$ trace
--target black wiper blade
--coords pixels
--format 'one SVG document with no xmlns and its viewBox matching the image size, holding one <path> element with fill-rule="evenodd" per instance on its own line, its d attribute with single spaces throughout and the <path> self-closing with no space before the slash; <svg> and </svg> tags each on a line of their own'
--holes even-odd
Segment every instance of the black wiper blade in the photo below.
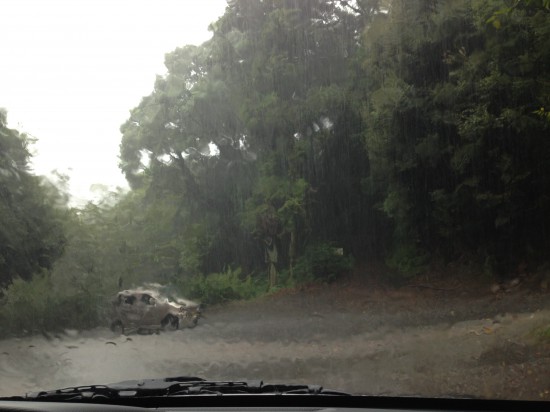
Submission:
<svg viewBox="0 0 550 412">
<path fill-rule="evenodd" d="M 118 392 L 109 388 L 107 385 L 92 385 L 88 386 L 71 387 L 47 391 L 33 392 L 27 393 L 23 399 L 40 401 L 44 400 L 59 401 L 90 400 L 97 401 L 101 399 L 112 399 L 119 396 Z"/>
<path fill-rule="evenodd" d="M 209 381 L 201 378 L 184 376 L 160 379 L 131 380 L 105 385 L 98 385 L 71 387 L 57 390 L 28 393 L 25 399 L 30 400 L 66 401 L 87 400 L 91 401 L 151 397 L 169 397 L 207 395 L 245 395 L 249 394 L 258 395 L 350 395 L 342 392 L 326 390 L 320 386 L 314 385 L 286 384 L 265 384 L 261 381 Z"/>
</svg>

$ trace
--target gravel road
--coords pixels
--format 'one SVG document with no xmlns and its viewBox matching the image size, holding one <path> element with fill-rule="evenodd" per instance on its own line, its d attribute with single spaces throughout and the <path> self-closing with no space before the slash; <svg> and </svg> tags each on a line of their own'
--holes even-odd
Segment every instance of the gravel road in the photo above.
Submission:
<svg viewBox="0 0 550 412">
<path fill-rule="evenodd" d="M 78 385 L 109 383 L 130 379 L 189 375 L 215 379 L 260 379 L 271 382 L 290 382 L 320 384 L 325 387 L 349 392 L 387 395 L 470 396 L 527 399 L 550 399 L 550 346 L 537 338 L 537 331 L 550 326 L 550 294 L 521 291 L 499 297 L 489 294 L 472 297 L 433 291 L 402 290 L 374 292 L 351 286 L 336 289 L 328 287 L 285 294 L 247 303 L 236 303 L 209 309 L 196 328 L 150 335 L 117 336 L 106 328 L 13 338 L 0 341 L 0 395 L 8 395 Z"/>
</svg>

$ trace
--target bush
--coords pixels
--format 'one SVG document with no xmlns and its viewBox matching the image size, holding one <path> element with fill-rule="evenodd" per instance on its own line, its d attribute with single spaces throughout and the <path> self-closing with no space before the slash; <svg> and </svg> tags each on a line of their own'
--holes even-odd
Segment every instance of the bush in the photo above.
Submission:
<svg viewBox="0 0 550 412">
<path fill-rule="evenodd" d="M 250 276 L 243 278 L 240 268 L 233 270 L 230 267 L 227 271 L 219 273 L 214 273 L 207 275 L 199 275 L 194 277 L 190 281 L 184 288 L 184 293 L 192 298 L 200 301 L 206 304 L 215 304 L 233 300 L 239 300 L 250 299 L 258 296 L 265 291 L 265 282 L 255 280 Z"/>
<path fill-rule="evenodd" d="M 386 261 L 388 267 L 395 269 L 404 277 L 412 277 L 421 273 L 426 270 L 429 259 L 428 254 L 419 249 L 416 245 L 407 243 L 405 244 L 399 245 Z"/>
<path fill-rule="evenodd" d="M 298 259 L 294 267 L 294 274 L 296 281 L 301 282 L 322 281 L 331 282 L 341 275 L 348 272 L 352 269 L 353 261 L 352 257 L 341 254 L 339 250 L 329 243 L 319 243 L 307 247 L 303 256 Z"/>
<path fill-rule="evenodd" d="M 31 281 L 25 281 L 21 279 L 15 279 L 9 287 L 2 291 L 0 318 L 3 327 L 1 333 L 5 336 L 12 334 L 34 333 L 45 331 L 60 331 L 68 328 L 83 329 L 98 326 L 101 318 L 100 308 L 102 304 L 97 297 L 83 291 L 71 291 L 64 289 L 66 293 L 62 293 L 55 288 L 48 274 L 38 274 Z"/>
<path fill-rule="evenodd" d="M 545 325 L 534 330 L 534 334 L 537 339 L 538 340 L 543 343 L 550 343 L 550 325 Z"/>
</svg>

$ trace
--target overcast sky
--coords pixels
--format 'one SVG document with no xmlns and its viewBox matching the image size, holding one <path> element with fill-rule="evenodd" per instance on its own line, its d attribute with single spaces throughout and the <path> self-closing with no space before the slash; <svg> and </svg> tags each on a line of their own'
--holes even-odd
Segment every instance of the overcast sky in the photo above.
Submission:
<svg viewBox="0 0 550 412">
<path fill-rule="evenodd" d="M 118 168 L 119 128 L 129 115 L 129 110 L 138 104 L 142 96 L 148 95 L 152 90 L 156 74 L 164 74 L 164 54 L 186 44 L 199 44 L 212 37 L 207 25 L 223 14 L 226 0 L 1 0 L 0 15 L 1 62 L 0 67 L 0 107 L 7 108 L 9 126 L 28 133 L 39 140 L 34 147 L 34 169 L 37 174 L 46 174 L 55 169 L 70 176 L 70 191 L 75 197 L 91 199 L 90 185 L 98 183 L 113 186 L 127 186 Z"/>
</svg>

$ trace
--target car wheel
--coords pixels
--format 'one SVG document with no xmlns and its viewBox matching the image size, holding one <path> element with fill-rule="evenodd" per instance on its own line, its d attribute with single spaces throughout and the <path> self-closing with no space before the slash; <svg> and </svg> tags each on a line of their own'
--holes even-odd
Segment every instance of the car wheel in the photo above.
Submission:
<svg viewBox="0 0 550 412">
<path fill-rule="evenodd" d="M 192 319 L 192 320 L 187 327 L 190 328 L 195 328 L 197 326 L 198 322 L 198 318 L 196 318 Z"/>
<path fill-rule="evenodd" d="M 117 334 L 124 334 L 124 326 L 120 320 L 116 320 L 118 321 L 115 321 L 111 324 L 110 329 Z"/>
<path fill-rule="evenodd" d="M 175 316 L 171 315 L 167 315 L 163 320 L 161 323 L 163 330 L 177 330 L 179 327 L 179 319 Z"/>
</svg>

